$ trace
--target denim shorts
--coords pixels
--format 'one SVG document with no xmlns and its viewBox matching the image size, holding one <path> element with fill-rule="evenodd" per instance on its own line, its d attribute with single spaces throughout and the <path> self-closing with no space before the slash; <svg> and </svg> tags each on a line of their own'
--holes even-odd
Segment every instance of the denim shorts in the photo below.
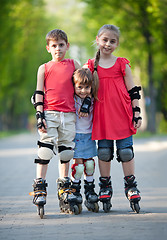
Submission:
<svg viewBox="0 0 167 240">
<path fill-rule="evenodd" d="M 132 146 L 133 146 L 133 137 L 131 136 L 129 137 L 124 139 L 118 140 L 116 140 L 116 145 L 117 149 L 121 149 L 126 148 Z M 114 140 L 108 140 L 104 139 L 102 140 L 98 140 L 98 147 L 113 148 L 114 148 Z"/>
<path fill-rule="evenodd" d="M 96 143 L 95 141 L 91 139 L 91 133 L 85 134 L 80 133 L 76 133 L 75 139 L 74 140 L 75 144 L 74 153 L 74 158 L 80 158 L 87 159 L 92 158 L 96 156 L 97 156 L 97 152 Z"/>
</svg>

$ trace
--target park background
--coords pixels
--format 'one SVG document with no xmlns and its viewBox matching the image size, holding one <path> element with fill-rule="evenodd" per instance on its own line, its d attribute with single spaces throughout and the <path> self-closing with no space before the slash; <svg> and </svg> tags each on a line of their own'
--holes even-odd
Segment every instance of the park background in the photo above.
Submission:
<svg viewBox="0 0 167 240">
<path fill-rule="evenodd" d="M 94 41 L 99 28 L 104 24 L 113 24 L 118 26 L 121 32 L 120 41 L 120 45 L 114 54 L 118 56 L 129 58 L 132 67 L 132 71 L 136 85 L 142 85 L 142 99 L 140 102 L 142 110 L 143 124 L 140 132 L 146 132 L 152 134 L 158 133 L 163 134 L 167 134 L 167 27 L 167 0 L 106 0 L 60 0 L 1 0 L 0 9 L 0 111 L 0 136 L 7 132 L 25 130 L 33 130 L 35 125 L 35 111 L 31 103 L 30 99 L 36 87 L 36 80 L 37 70 L 40 65 L 52 59 L 48 52 L 47 54 L 45 37 L 48 31 L 57 28 L 64 30 L 68 36 L 70 44 L 70 48 L 66 56 L 75 59 L 82 65 L 90 58 L 95 57 L 96 47 Z"/>
</svg>

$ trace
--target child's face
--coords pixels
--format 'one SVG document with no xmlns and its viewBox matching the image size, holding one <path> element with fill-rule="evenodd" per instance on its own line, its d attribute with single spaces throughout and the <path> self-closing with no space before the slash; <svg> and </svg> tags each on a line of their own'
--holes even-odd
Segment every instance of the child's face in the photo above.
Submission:
<svg viewBox="0 0 167 240">
<path fill-rule="evenodd" d="M 74 87 L 76 95 L 77 95 L 81 98 L 83 99 L 89 95 L 90 95 L 91 91 L 91 86 L 87 85 L 84 85 L 79 83 L 75 83 L 75 86 Z"/>
<path fill-rule="evenodd" d="M 64 40 L 60 39 L 58 40 L 52 40 L 48 43 L 50 44 L 46 46 L 47 51 L 50 53 L 51 53 L 52 57 L 53 60 L 57 62 L 64 60 L 66 52 L 69 48 L 69 43 L 67 44 Z"/>
<path fill-rule="evenodd" d="M 101 53 L 107 55 L 111 54 L 117 47 L 119 43 L 117 38 L 115 32 L 110 30 L 108 30 L 104 31 L 99 37 L 97 35 L 96 40 L 96 41 Z"/>
</svg>

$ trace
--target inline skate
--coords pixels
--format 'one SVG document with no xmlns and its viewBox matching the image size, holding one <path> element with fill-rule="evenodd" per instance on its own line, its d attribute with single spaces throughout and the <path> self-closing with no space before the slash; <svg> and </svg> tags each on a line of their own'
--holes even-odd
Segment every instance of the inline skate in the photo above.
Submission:
<svg viewBox="0 0 167 240">
<path fill-rule="evenodd" d="M 111 198 L 113 193 L 110 177 L 101 177 L 99 178 L 100 182 L 99 184 L 100 188 L 99 197 L 100 203 L 101 201 L 103 205 L 103 209 L 105 213 L 109 212 L 112 206 L 111 202 Z"/>
<path fill-rule="evenodd" d="M 84 186 L 85 192 L 84 190 L 86 200 L 85 201 L 84 203 L 88 210 L 94 212 L 98 212 L 99 210 L 98 200 L 98 196 L 95 192 L 94 189 L 95 188 L 94 179 L 93 182 L 89 182 L 85 180 L 84 181 Z"/>
<path fill-rule="evenodd" d="M 71 185 L 71 182 L 70 178 L 66 177 L 62 178 L 59 178 L 57 181 L 59 205 L 61 213 L 62 212 L 64 212 L 77 215 L 82 212 L 82 197 L 80 193 L 80 187 L 81 189 L 80 183 L 82 182 L 76 183 L 72 183 Z"/>
<path fill-rule="evenodd" d="M 34 191 L 29 193 L 32 196 L 34 196 L 33 201 L 33 205 L 34 203 L 37 207 L 37 210 L 38 214 L 40 217 L 42 219 L 44 215 L 44 206 L 46 203 L 46 199 L 47 193 L 46 188 L 48 185 L 45 180 L 41 178 L 38 178 L 34 180 L 34 184 L 32 186 L 34 187 Z"/>
<path fill-rule="evenodd" d="M 139 213 L 140 209 L 139 202 L 141 200 L 140 193 L 139 195 L 140 191 L 137 188 L 137 182 L 135 180 L 135 176 L 133 175 L 128 176 L 124 177 L 125 190 L 125 194 L 130 203 L 130 206 L 134 212 Z"/>
</svg>

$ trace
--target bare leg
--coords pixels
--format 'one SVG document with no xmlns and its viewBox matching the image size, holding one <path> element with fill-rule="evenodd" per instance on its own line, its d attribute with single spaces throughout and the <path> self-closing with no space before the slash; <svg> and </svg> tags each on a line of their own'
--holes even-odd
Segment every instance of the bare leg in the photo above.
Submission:
<svg viewBox="0 0 167 240">
<path fill-rule="evenodd" d="M 69 163 L 71 162 L 63 163 L 59 162 L 59 177 L 61 178 L 68 177 L 69 169 Z"/>
<path fill-rule="evenodd" d="M 134 157 L 131 161 L 127 162 L 122 162 L 122 165 L 124 176 L 134 175 L 134 167 L 135 169 L 134 164 Z"/>
<path fill-rule="evenodd" d="M 39 164 L 38 162 L 36 172 L 36 177 L 39 178 L 43 178 L 45 180 L 46 179 L 46 175 L 48 167 L 48 164 L 44 165 L 45 164 Z"/>
<path fill-rule="evenodd" d="M 99 159 L 99 161 L 98 159 L 100 173 L 101 177 L 109 177 L 110 175 L 111 162 L 106 162 Z"/>
</svg>

